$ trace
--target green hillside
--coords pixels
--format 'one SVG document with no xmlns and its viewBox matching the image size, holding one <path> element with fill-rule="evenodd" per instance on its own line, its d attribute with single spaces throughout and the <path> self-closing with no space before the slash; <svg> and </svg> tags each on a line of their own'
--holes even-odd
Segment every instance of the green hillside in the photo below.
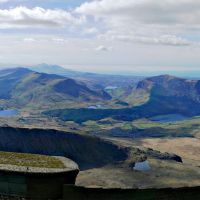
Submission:
<svg viewBox="0 0 200 200">
<path fill-rule="evenodd" d="M 93 102 L 109 100 L 112 97 L 102 90 L 92 90 L 88 88 L 85 84 L 76 81 L 72 79 L 67 78 L 57 75 L 34 72 L 24 68 L 16 68 L 12 69 L 4 70 L 0 71 L 0 98 L 5 101 L 5 106 L 10 107 L 21 108 L 25 107 L 36 108 L 48 108 L 52 106 L 57 107 L 64 105 L 67 106 L 72 106 L 75 102 L 76 105 L 83 104 L 89 102 Z"/>
<path fill-rule="evenodd" d="M 149 118 L 158 115 L 179 114 L 190 117 L 195 116 L 200 114 L 200 81 L 196 81 L 184 79 L 179 78 L 167 75 L 163 75 L 146 79 L 138 83 L 137 88 L 133 89 L 129 94 L 122 97 L 121 98 L 129 102 L 130 107 L 127 107 L 119 109 L 111 109 L 113 108 L 91 110 L 89 109 L 69 109 L 51 110 L 44 113 L 49 116 L 58 117 L 63 120 L 70 120 L 78 122 L 83 122 L 89 120 L 98 120 L 110 117 L 114 119 L 127 121 L 131 121 L 135 119 L 144 118 Z"/>
</svg>

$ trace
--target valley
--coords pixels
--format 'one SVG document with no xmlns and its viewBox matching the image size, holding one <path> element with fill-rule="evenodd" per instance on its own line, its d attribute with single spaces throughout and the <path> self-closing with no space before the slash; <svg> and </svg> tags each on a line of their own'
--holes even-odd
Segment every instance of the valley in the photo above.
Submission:
<svg viewBox="0 0 200 200">
<path fill-rule="evenodd" d="M 7 69 L 0 72 L 0 81 L 1 85 L 0 96 L 0 105 L 1 109 L 0 116 L 0 151 L 11 151 L 69 157 L 79 164 L 81 171 L 77 179 L 77 185 L 88 187 L 121 188 L 154 188 L 177 187 L 200 186 L 200 162 L 199 158 L 200 146 L 200 98 L 199 80 L 190 80 L 164 75 L 151 78 L 139 77 L 129 77 L 121 84 L 122 76 L 107 76 L 95 74 L 84 74 L 71 71 L 69 77 L 65 74 L 56 74 L 51 70 L 47 73 L 40 65 L 38 70 L 22 68 Z M 144 171 L 133 170 L 138 162 L 148 162 L 150 170 Z"/>
</svg>

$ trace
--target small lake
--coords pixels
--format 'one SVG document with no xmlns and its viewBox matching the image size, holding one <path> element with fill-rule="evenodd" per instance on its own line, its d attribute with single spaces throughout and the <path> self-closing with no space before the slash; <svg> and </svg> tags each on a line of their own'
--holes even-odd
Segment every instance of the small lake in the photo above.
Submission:
<svg viewBox="0 0 200 200">
<path fill-rule="evenodd" d="M 116 86 L 108 86 L 104 89 L 107 90 L 115 90 L 119 88 Z"/>
<path fill-rule="evenodd" d="M 169 114 L 167 115 L 159 115 L 151 118 L 149 119 L 156 122 L 167 123 L 181 121 L 188 119 L 189 118 L 185 116 L 180 114 Z"/>
<path fill-rule="evenodd" d="M 151 169 L 151 168 L 148 161 L 145 161 L 141 162 L 136 162 L 134 167 L 133 168 L 134 170 L 138 171 L 147 172 L 145 171 L 150 171 Z"/>
<path fill-rule="evenodd" d="M 101 105 L 93 105 L 86 108 L 90 109 L 101 109 L 105 108 Z"/>
<path fill-rule="evenodd" d="M 17 111 L 15 110 L 0 110 L 0 117 L 2 118 L 13 117 L 17 115 Z"/>
</svg>

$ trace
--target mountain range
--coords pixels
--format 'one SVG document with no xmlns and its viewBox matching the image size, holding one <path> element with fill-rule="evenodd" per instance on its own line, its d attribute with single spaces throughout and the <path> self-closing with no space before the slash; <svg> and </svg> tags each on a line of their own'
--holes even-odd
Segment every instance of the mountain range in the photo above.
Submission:
<svg viewBox="0 0 200 200">
<path fill-rule="evenodd" d="M 33 71 L 41 73 L 51 74 L 55 74 L 66 77 L 75 79 L 84 82 L 89 87 L 101 88 L 103 89 L 110 86 L 119 87 L 127 87 L 127 85 L 131 86 L 136 84 L 139 81 L 143 79 L 143 77 L 136 76 L 130 75 L 131 76 L 125 75 L 127 76 L 121 75 L 115 75 L 103 74 L 84 72 L 76 71 L 64 68 L 58 65 L 51 65 L 44 63 L 41 64 L 32 66 L 25 66 L 25 68 L 27 68 Z"/>
<path fill-rule="evenodd" d="M 200 81 L 196 80 L 189 80 L 168 75 L 163 75 L 149 78 L 143 80 L 138 83 L 137 87 L 124 93 L 120 98 L 125 100 L 131 96 L 134 98 L 138 98 L 138 96 L 134 94 L 140 94 L 140 98 L 146 99 L 142 104 L 135 106 L 130 105 L 125 108 L 119 109 L 110 109 L 112 108 L 101 110 L 103 109 L 90 110 L 82 108 L 78 110 L 73 109 L 55 110 L 50 111 L 45 114 L 56 117 L 59 117 L 64 120 L 73 120 L 79 122 L 90 120 L 98 120 L 109 117 L 120 120 L 131 121 L 135 119 L 144 118 L 148 118 L 159 115 L 174 114 L 179 114 L 190 117 L 195 116 L 200 114 Z"/>
<path fill-rule="evenodd" d="M 7 102 L 7 105 L 21 108 L 21 107 L 25 106 L 40 107 L 38 106 L 46 107 L 50 108 L 50 105 L 69 104 L 88 102 L 105 101 L 111 99 L 110 95 L 103 90 L 99 89 L 97 90 L 93 90 L 87 87 L 83 82 L 79 82 L 73 79 L 64 77 L 59 75 L 35 72 L 25 68 L 14 68 L 10 69 L 5 69 L 0 72 L 0 99 L 1 99 Z"/>
<path fill-rule="evenodd" d="M 32 70 L 25 68 L 15 68 L 5 69 L 0 71 L 0 103 L 2 108 L 16 108 L 20 109 L 26 107 L 30 108 L 47 110 L 45 114 L 67 120 L 83 121 L 88 120 L 96 120 L 111 117 L 122 120 L 131 120 L 144 117 L 150 117 L 158 115 L 173 114 L 180 114 L 188 116 L 200 115 L 200 81 L 180 78 L 168 75 L 164 75 L 153 77 L 143 79 L 139 81 L 132 77 L 131 82 L 123 82 L 123 77 L 117 77 L 115 83 L 119 82 L 121 78 L 124 86 L 118 87 L 110 86 L 110 90 L 115 91 L 116 92 L 111 92 L 104 88 L 107 79 L 106 74 L 104 79 L 100 80 L 97 75 L 91 75 L 99 81 L 96 82 L 82 74 L 78 72 L 80 78 L 74 78 L 53 74 L 54 67 L 59 69 L 64 72 L 65 70 L 57 66 L 40 65 L 36 68 L 42 70 L 46 66 L 46 69 L 52 69 L 48 73 L 32 71 Z M 87 109 L 91 105 L 98 105 L 100 104 L 107 105 L 103 109 L 100 107 L 95 107 L 95 109 Z"/>
<path fill-rule="evenodd" d="M 51 65 L 44 63 L 40 64 L 31 66 L 25 66 L 25 68 L 27 68 L 33 71 L 41 73 L 51 74 L 55 74 L 66 77 L 72 77 L 85 76 L 90 74 L 91 75 L 96 75 L 92 73 L 81 72 L 68 69 L 66 69 L 58 65 Z"/>
</svg>

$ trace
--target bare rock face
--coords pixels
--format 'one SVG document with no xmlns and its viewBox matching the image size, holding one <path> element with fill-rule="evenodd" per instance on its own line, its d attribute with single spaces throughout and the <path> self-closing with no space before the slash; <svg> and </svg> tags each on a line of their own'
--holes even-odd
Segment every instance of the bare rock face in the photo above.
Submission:
<svg viewBox="0 0 200 200">
<path fill-rule="evenodd" d="M 168 152 L 162 153 L 161 152 L 148 148 L 146 152 L 146 155 L 149 156 L 162 160 L 174 160 L 174 161 L 182 163 L 183 162 L 181 157 L 175 154 L 167 153 Z"/>
<path fill-rule="evenodd" d="M 154 94 L 164 96 L 170 96 L 183 97 L 187 97 L 193 100 L 198 100 L 198 98 L 196 98 L 200 96 L 200 91 L 198 91 L 198 85 L 199 85 L 198 81 L 189 80 L 168 75 L 161 75 L 163 76 L 158 76 L 149 78 L 142 81 L 138 83 L 137 89 L 142 89 L 153 93 Z"/>
<path fill-rule="evenodd" d="M 194 80 L 190 80 L 167 75 L 159 76 L 148 78 L 138 83 L 136 90 L 142 90 L 148 93 L 150 97 L 148 102 L 143 106 L 142 106 L 141 110 L 146 110 L 148 115 L 152 115 L 166 114 L 175 113 L 182 114 L 186 116 L 194 116 L 200 114 L 200 85 L 199 81 Z"/>
</svg>

